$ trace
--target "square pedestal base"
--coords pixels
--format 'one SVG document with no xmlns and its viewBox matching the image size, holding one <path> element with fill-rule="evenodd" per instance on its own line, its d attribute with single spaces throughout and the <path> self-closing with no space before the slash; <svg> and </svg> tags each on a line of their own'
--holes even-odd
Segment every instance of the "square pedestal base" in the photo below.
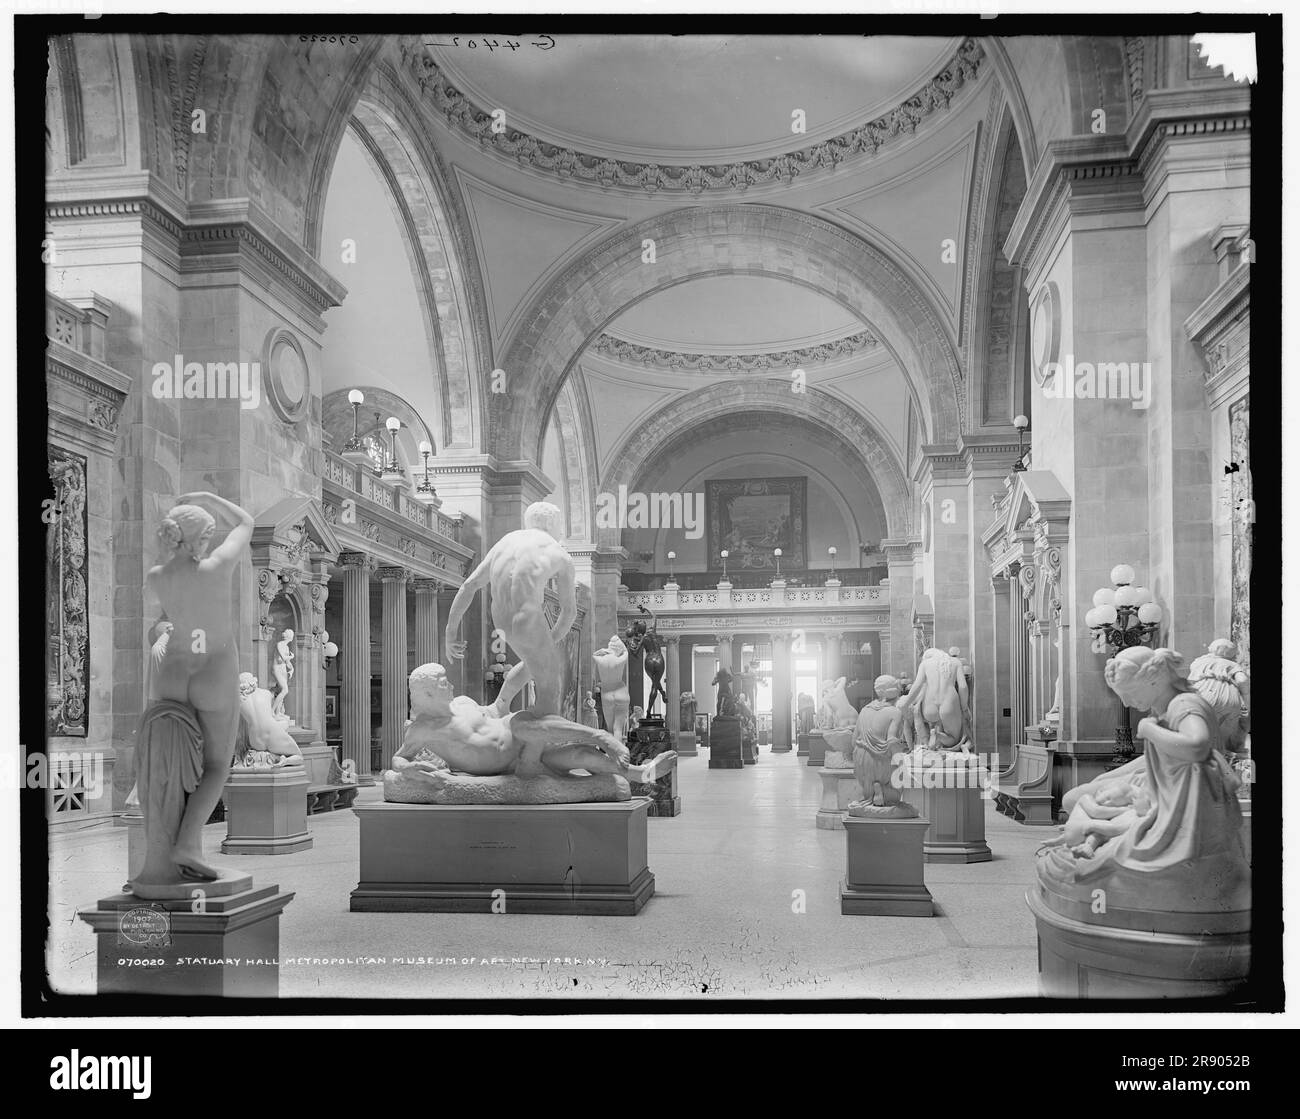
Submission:
<svg viewBox="0 0 1300 1119">
<path fill-rule="evenodd" d="M 677 733 L 675 737 L 676 743 L 675 748 L 679 756 L 690 757 L 698 756 L 698 748 L 697 739 L 694 731 L 688 732 L 682 731 Z"/>
<path fill-rule="evenodd" d="M 278 997 L 279 914 L 295 895 L 272 885 L 254 888 L 250 875 L 237 875 L 209 883 L 187 883 L 178 888 L 179 898 L 152 901 L 121 894 L 99 900 L 95 908 L 78 914 L 95 930 L 97 945 L 97 992 L 163 996 Z M 194 912 L 197 889 L 203 889 L 201 913 Z"/>
<path fill-rule="evenodd" d="M 904 798 L 915 804 L 923 815 L 932 822 L 925 840 L 924 851 L 926 861 L 936 863 L 973 863 L 991 861 L 992 854 L 985 837 L 984 800 L 979 775 L 974 768 L 963 768 L 918 777 L 916 783 L 920 784 L 925 779 L 936 781 L 941 778 L 949 785 L 962 784 L 967 787 L 940 787 L 903 789 Z"/>
<path fill-rule="evenodd" d="M 636 915 L 654 893 L 654 877 L 647 866 L 647 800 L 638 798 L 625 802 L 562 805 L 484 806 L 382 804 L 353 807 L 360 821 L 360 880 L 349 901 L 354 912 L 492 912 L 579 915 Z"/>
<path fill-rule="evenodd" d="M 826 750 L 826 742 L 824 736 L 819 731 L 813 731 L 808 734 L 808 750 L 805 764 L 809 767 L 819 767 L 824 766 Z"/>
<path fill-rule="evenodd" d="M 741 728 L 738 718 L 726 716 L 717 716 L 712 721 L 710 732 L 710 756 L 708 765 L 709 769 L 743 769 L 742 741 Z"/>
<path fill-rule="evenodd" d="M 310 849 L 314 841 L 306 829 L 308 776 L 302 766 L 289 770 L 274 770 L 267 772 L 232 771 L 223 794 L 227 807 L 227 835 L 221 846 L 222 854 L 281 854 Z"/>
<path fill-rule="evenodd" d="M 796 740 L 796 757 L 806 757 L 809 752 L 809 748 L 808 741 L 809 737 L 808 733 L 798 733 Z"/>
<path fill-rule="evenodd" d="M 672 757 L 669 772 L 651 783 L 629 782 L 632 797 L 646 797 L 650 802 L 648 813 L 649 817 L 671 817 L 679 815 L 681 811 L 681 800 L 678 794 L 678 782 L 677 757 Z"/>
<path fill-rule="evenodd" d="M 923 838 L 930 822 L 923 817 L 908 819 L 875 819 L 846 816 L 843 821 L 846 837 L 846 876 L 841 885 L 841 914 L 846 915 L 929 917 L 934 915 L 932 896 L 924 884 Z"/>
</svg>

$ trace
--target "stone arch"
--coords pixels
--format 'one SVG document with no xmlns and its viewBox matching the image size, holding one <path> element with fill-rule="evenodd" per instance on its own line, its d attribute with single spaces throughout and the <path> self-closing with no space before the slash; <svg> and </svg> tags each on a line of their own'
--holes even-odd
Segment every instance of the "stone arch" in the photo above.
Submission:
<svg viewBox="0 0 1300 1119">
<path fill-rule="evenodd" d="M 383 61 L 374 70 L 354 109 L 352 125 L 396 201 L 416 262 L 431 348 L 440 363 L 437 373 L 443 416 L 441 449 L 473 449 L 481 446 L 484 384 L 481 374 L 490 362 L 491 348 L 477 259 L 463 231 L 468 228 L 455 191 L 448 188 L 446 173 L 428 137 L 417 107 L 397 74 Z"/>
<path fill-rule="evenodd" d="M 592 539 L 592 512 L 594 508 L 596 491 L 595 434 L 588 395 L 578 366 L 567 380 L 556 398 L 553 411 L 566 474 L 563 480 L 566 490 L 568 513 L 567 536 L 573 542 L 590 543 Z"/>
<path fill-rule="evenodd" d="M 706 275 L 771 274 L 820 292 L 859 316 L 897 360 L 920 405 L 929 442 L 957 440 L 966 390 L 955 346 L 942 317 L 897 264 L 875 246 L 823 219 L 762 203 L 677 209 L 615 232 L 571 264 L 539 296 L 504 350 L 502 362 L 511 391 L 491 396 L 490 447 L 499 459 L 540 458 L 546 416 L 559 388 L 587 345 L 623 310 L 656 292 Z M 656 264 L 641 263 L 642 246 L 645 239 L 655 240 Z"/>
<path fill-rule="evenodd" d="M 892 538 L 911 534 L 911 490 L 903 471 L 888 444 L 871 422 L 842 401 L 814 388 L 795 394 L 785 381 L 749 380 L 720 382 L 676 399 L 646 424 L 629 434 L 611 458 L 600 484 L 600 492 L 617 493 L 620 483 L 634 491 L 643 478 L 652 477 L 683 445 L 696 437 L 699 426 L 729 417 L 735 425 L 755 425 L 774 416 L 808 425 L 829 436 L 843 454 L 846 466 L 861 481 L 865 492 L 880 494 L 880 513 Z M 600 544 L 619 544 L 619 530 L 599 529 Z"/>
</svg>

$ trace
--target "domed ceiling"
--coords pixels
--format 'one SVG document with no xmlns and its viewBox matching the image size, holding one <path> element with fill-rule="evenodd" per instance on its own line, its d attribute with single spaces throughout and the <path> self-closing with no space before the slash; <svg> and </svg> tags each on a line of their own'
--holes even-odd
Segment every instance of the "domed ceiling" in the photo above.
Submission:
<svg viewBox="0 0 1300 1119">
<path fill-rule="evenodd" d="M 610 157 L 684 162 L 767 157 L 835 136 L 895 106 L 931 78 L 953 54 L 959 38 L 864 36 L 560 36 L 551 49 L 538 49 L 525 37 L 519 50 L 466 48 L 468 40 L 452 45 L 451 36 L 424 36 L 425 48 L 447 76 L 481 108 L 504 110 L 508 125 L 547 141 Z M 803 110 L 806 132 L 793 132 L 794 110 Z"/>
</svg>

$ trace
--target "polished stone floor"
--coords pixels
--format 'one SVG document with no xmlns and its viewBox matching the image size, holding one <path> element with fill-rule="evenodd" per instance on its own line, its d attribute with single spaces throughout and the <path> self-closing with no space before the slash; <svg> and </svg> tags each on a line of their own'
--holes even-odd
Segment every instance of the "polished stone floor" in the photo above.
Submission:
<svg viewBox="0 0 1300 1119">
<path fill-rule="evenodd" d="M 764 748 L 757 765 L 740 770 L 707 770 L 707 752 L 680 761 L 681 816 L 649 820 L 650 867 L 656 878 L 656 894 L 637 917 L 350 913 L 347 898 L 358 877 L 358 821 L 350 810 L 309 818 L 314 849 L 285 856 L 221 856 L 217 861 L 295 893 L 281 920 L 281 993 L 285 997 L 475 998 L 578 997 L 972 999 L 1036 996 L 1035 929 L 1023 896 L 1032 877 L 1033 851 L 1056 830 L 1016 825 L 986 806 L 987 839 L 995 857 L 982 865 L 927 865 L 925 876 L 938 910 L 935 919 L 840 916 L 839 890 L 845 859 L 845 833 L 815 828 L 820 778 L 792 754 L 773 755 Z M 74 911 L 119 890 L 126 874 L 126 828 L 105 825 L 51 836 L 50 976 L 57 990 L 93 992 L 96 966 L 92 933 Z M 216 853 L 226 826 L 210 825 L 205 849 Z M 380 799 L 378 788 L 363 790 L 363 799 Z"/>
</svg>

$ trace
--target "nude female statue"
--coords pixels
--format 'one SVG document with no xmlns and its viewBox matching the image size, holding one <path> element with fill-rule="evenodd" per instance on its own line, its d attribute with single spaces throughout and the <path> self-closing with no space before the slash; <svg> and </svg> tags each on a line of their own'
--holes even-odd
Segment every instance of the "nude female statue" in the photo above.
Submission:
<svg viewBox="0 0 1300 1119">
<path fill-rule="evenodd" d="M 458 660 L 466 654 L 467 642 L 455 638 L 467 609 L 480 589 L 490 586 L 492 621 L 521 659 L 509 671 L 496 701 L 497 711 L 506 711 L 514 697 L 532 680 L 537 698 L 531 709 L 538 715 L 559 713 L 563 662 L 558 646 L 576 620 L 576 581 L 573 561 L 557 539 L 562 514 L 554 505 L 537 501 L 524 511 L 524 528 L 510 532 L 497 542 L 459 589 L 450 608 L 444 634 L 448 656 Z M 554 626 L 549 624 L 544 611 L 546 586 L 554 579 L 561 609 Z"/>
<path fill-rule="evenodd" d="M 294 675 L 294 662 L 295 656 L 292 646 L 295 636 L 293 629 L 285 629 L 276 647 L 276 654 L 272 670 L 277 689 L 273 699 L 272 710 L 275 717 L 282 721 L 288 721 L 283 709 L 289 681 Z"/>
<path fill-rule="evenodd" d="M 935 646 L 925 651 L 918 666 L 915 684 L 899 703 L 901 709 L 913 715 L 916 747 L 934 750 L 958 748 L 969 754 L 970 718 L 967 687 L 962 662 L 957 658 Z"/>
<path fill-rule="evenodd" d="M 595 651 L 593 657 L 600 683 L 600 692 L 603 716 L 606 728 L 618 741 L 625 741 L 627 737 L 630 700 L 626 671 L 629 654 L 627 648 L 617 635 L 612 635 L 606 647 Z"/>
<path fill-rule="evenodd" d="M 149 571 L 145 584 L 161 604 L 173 630 L 151 682 L 158 700 L 192 708 L 202 740 L 201 775 L 187 797 L 176 835 L 167 853 L 156 850 L 157 819 L 158 787 L 171 780 L 175 759 L 146 760 L 147 770 L 139 775 L 141 805 L 151 849 L 140 876 L 131 885 L 137 896 L 149 897 L 149 886 L 171 884 L 180 879 L 211 881 L 220 876 L 202 857 L 202 830 L 220 797 L 229 773 L 240 711 L 239 666 L 233 628 L 236 615 L 232 601 L 232 572 L 249 545 L 255 521 L 244 509 L 212 493 L 199 492 L 182 495 L 160 524 L 159 537 L 170 558 Z M 232 524 L 223 544 L 206 555 L 219 516 Z M 173 706 L 166 713 L 186 717 Z M 152 708 L 144 714 L 146 723 L 155 713 Z"/>
<path fill-rule="evenodd" d="M 301 752 L 296 742 L 280 720 L 275 717 L 271 693 L 266 689 L 258 687 L 257 677 L 246 672 L 239 675 L 240 709 L 242 726 L 241 747 L 245 747 L 235 763 L 245 768 L 270 767 L 303 763 Z"/>
</svg>

